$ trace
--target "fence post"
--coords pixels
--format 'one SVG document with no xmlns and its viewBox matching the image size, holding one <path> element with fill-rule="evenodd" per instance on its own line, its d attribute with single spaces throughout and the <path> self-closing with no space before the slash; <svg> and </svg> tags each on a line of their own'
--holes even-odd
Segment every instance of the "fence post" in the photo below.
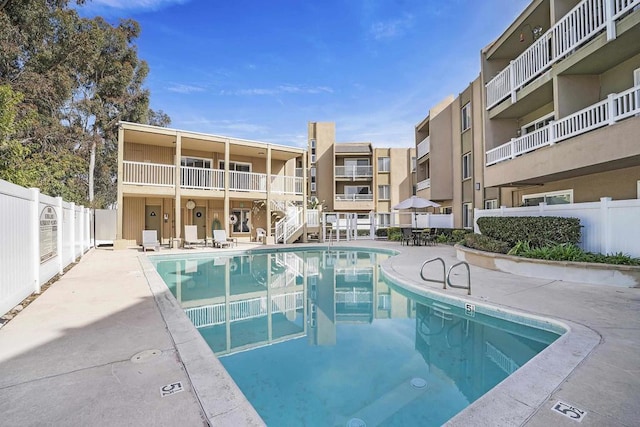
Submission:
<svg viewBox="0 0 640 427">
<path fill-rule="evenodd" d="M 473 220 L 474 228 L 474 233 L 479 234 L 479 228 L 477 224 L 477 220 L 479 219 L 479 214 L 480 210 L 478 208 L 474 208 L 474 222 Z"/>
<path fill-rule="evenodd" d="M 609 197 L 602 197 L 600 200 L 600 222 L 601 220 L 600 253 L 607 254 L 611 253 L 611 228 L 609 211 L 610 207 L 609 204 L 613 199 Z"/>
<path fill-rule="evenodd" d="M 549 126 L 548 130 L 548 134 L 549 142 L 548 140 L 549 145 L 554 145 L 555 143 L 556 136 L 555 127 L 555 121 L 551 120 L 548 125 Z"/>
<path fill-rule="evenodd" d="M 75 214 L 76 216 L 75 207 L 75 203 L 71 201 L 70 206 L 70 226 L 71 230 L 69 242 L 71 251 L 71 262 L 76 262 L 76 250 L 75 227 Z"/>
<path fill-rule="evenodd" d="M 39 239 L 40 235 L 39 210 L 39 195 L 40 191 L 39 188 L 30 188 L 31 198 L 31 217 L 32 239 L 30 245 L 32 249 L 31 258 L 32 265 L 31 270 L 32 282 L 35 293 L 40 293 L 41 290 L 39 274 L 40 268 L 40 243 Z"/>
<path fill-rule="evenodd" d="M 541 215 L 541 216 L 545 216 L 543 215 L 546 209 L 547 205 L 547 203 L 545 202 L 540 202 L 538 206 L 539 211 Z"/>
<path fill-rule="evenodd" d="M 63 242 L 63 226 L 64 222 L 63 217 L 64 217 L 62 204 L 63 200 L 62 197 L 56 197 L 56 209 L 58 217 L 57 228 L 57 237 L 58 259 L 58 274 L 62 275 L 64 272 L 64 265 Z"/>
<path fill-rule="evenodd" d="M 506 207 L 505 205 L 501 205 L 500 208 L 500 216 L 505 216 L 506 212 Z"/>
</svg>

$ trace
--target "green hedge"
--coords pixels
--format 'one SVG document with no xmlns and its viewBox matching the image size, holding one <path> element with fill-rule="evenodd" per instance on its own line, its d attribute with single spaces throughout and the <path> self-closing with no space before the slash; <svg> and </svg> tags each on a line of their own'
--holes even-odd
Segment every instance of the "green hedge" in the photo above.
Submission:
<svg viewBox="0 0 640 427">
<path fill-rule="evenodd" d="M 475 234 L 466 234 L 464 241 L 464 246 L 482 251 L 506 254 L 510 250 L 510 245 L 505 242 L 501 241 L 485 235 Z"/>
<path fill-rule="evenodd" d="M 576 218 L 550 217 L 482 217 L 477 220 L 478 226 L 482 234 L 497 240 L 507 243 L 512 248 L 518 241 L 527 241 L 531 247 L 540 247 L 549 245 L 569 243 L 575 244 L 580 241 L 580 220 Z"/>
</svg>

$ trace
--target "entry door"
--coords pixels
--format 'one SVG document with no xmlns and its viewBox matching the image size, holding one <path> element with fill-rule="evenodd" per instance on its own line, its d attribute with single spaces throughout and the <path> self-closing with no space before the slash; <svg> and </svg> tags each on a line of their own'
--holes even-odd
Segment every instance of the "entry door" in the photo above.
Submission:
<svg viewBox="0 0 640 427">
<path fill-rule="evenodd" d="M 156 230 L 157 232 L 158 239 L 161 240 L 161 206 L 145 206 L 145 230 Z"/>
<path fill-rule="evenodd" d="M 197 226 L 197 239 L 204 239 L 206 236 L 206 208 L 199 206 L 194 208 L 193 213 L 193 224 Z"/>
</svg>

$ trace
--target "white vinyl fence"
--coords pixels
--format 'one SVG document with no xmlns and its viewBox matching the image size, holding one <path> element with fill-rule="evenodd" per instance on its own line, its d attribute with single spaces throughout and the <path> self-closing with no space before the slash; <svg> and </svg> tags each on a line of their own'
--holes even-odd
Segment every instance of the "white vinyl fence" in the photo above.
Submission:
<svg viewBox="0 0 640 427">
<path fill-rule="evenodd" d="M 32 293 L 40 291 L 41 286 L 57 274 L 61 274 L 66 266 L 74 262 L 90 248 L 90 210 L 41 193 L 35 188 L 27 189 L 0 179 L 0 234 L 2 241 L 0 250 L 0 316 L 7 312 Z"/>
<path fill-rule="evenodd" d="M 607 254 L 622 252 L 633 257 L 640 257 L 640 199 L 620 200 L 614 200 L 606 197 L 597 202 L 551 205 L 540 202 L 540 206 L 511 208 L 502 207 L 498 209 L 484 210 L 475 209 L 474 216 L 475 220 L 481 217 L 490 216 L 551 216 L 580 218 L 581 227 L 581 241 L 579 245 L 584 251 Z M 480 232 L 476 222 L 475 232 Z"/>
</svg>

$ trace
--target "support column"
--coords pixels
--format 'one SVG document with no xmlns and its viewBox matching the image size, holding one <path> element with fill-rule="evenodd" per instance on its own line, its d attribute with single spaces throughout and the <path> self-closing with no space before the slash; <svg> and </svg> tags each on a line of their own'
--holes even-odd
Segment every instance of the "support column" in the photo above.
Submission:
<svg viewBox="0 0 640 427">
<path fill-rule="evenodd" d="M 302 239 L 303 243 L 308 243 L 308 233 L 307 226 L 308 228 L 307 219 L 307 211 L 308 201 L 307 197 L 308 195 L 306 190 L 307 188 L 307 174 L 308 170 L 307 163 L 307 152 L 305 151 L 302 155 L 303 182 L 302 189 L 303 187 L 303 216 L 302 220 L 303 224 L 303 234 Z"/>
<path fill-rule="evenodd" d="M 272 155 L 272 150 L 271 145 L 268 145 L 267 150 L 267 161 L 266 165 L 267 181 L 266 208 L 265 206 L 266 220 L 266 233 L 265 242 L 271 241 L 271 177 L 272 169 L 271 171 Z"/>
<path fill-rule="evenodd" d="M 181 225 L 182 221 L 181 216 L 181 132 L 176 132 L 175 162 L 174 187 L 175 193 L 175 197 L 174 228 L 175 238 L 181 238 Z"/>
<path fill-rule="evenodd" d="M 230 205 L 230 175 L 229 171 L 230 155 L 230 142 L 228 138 L 225 141 L 224 166 L 224 199 L 223 224 L 224 228 L 228 237 L 231 235 L 229 227 Z"/>
<path fill-rule="evenodd" d="M 117 187 L 117 218 L 116 241 L 123 240 L 123 211 L 124 207 L 123 202 L 123 187 L 124 174 L 123 160 L 124 154 L 124 130 L 121 124 L 118 129 L 118 146 L 117 169 L 118 182 Z"/>
</svg>

